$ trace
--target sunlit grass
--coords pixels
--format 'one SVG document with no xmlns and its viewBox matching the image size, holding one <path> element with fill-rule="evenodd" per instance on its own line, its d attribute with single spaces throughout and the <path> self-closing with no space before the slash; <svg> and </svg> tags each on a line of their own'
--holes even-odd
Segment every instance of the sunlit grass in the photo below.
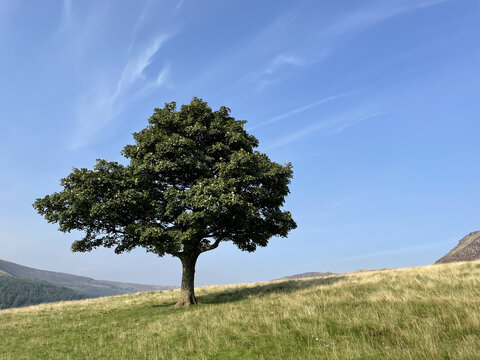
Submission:
<svg viewBox="0 0 480 360">
<path fill-rule="evenodd" d="M 350 274 L 294 281 L 226 286 L 211 286 L 196 289 L 200 305 L 182 309 L 171 309 L 178 296 L 178 290 L 165 291 L 42 305 L 0 311 L 0 359 L 31 359 L 35 358 L 58 359 L 476 359 L 480 358 L 480 262 L 472 262 Z"/>
</svg>

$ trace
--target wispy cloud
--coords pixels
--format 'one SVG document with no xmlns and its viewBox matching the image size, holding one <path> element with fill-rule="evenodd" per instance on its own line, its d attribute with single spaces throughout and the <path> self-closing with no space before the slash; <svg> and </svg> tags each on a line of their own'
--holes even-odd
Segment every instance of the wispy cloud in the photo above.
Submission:
<svg viewBox="0 0 480 360">
<path fill-rule="evenodd" d="M 175 7 L 176 9 L 177 10 L 181 9 L 184 4 L 186 0 L 179 0 L 176 5 Z"/>
<path fill-rule="evenodd" d="M 128 54 L 130 55 L 133 48 L 134 47 L 138 32 L 139 32 L 140 28 L 144 25 L 148 15 L 151 4 L 151 0 L 147 0 L 147 1 L 140 15 L 137 19 L 131 33 L 131 38 L 130 43 L 128 47 Z"/>
<path fill-rule="evenodd" d="M 64 0 L 62 10 L 60 24 L 57 31 L 59 33 L 63 33 L 67 28 L 70 25 L 72 17 L 72 5 L 71 0 Z"/>
<path fill-rule="evenodd" d="M 136 57 L 129 59 L 122 72 L 120 79 L 119 79 L 114 93 L 109 101 L 113 103 L 137 81 L 145 78 L 144 71 L 151 63 L 155 55 L 163 44 L 169 37 L 165 34 L 161 34 L 142 52 Z M 158 79 L 147 85 L 150 86 L 158 84 Z M 159 76 L 165 71 L 163 68 L 159 75 Z"/>
<path fill-rule="evenodd" d="M 156 78 L 144 83 L 144 85 L 133 94 L 132 93 L 129 102 L 133 102 L 151 93 L 160 87 L 164 86 L 168 86 L 168 81 L 170 74 L 170 65 L 166 63 L 161 69 L 156 77 Z"/>
<path fill-rule="evenodd" d="M 114 91 L 109 91 L 110 83 L 109 79 L 105 79 L 102 84 L 97 84 L 97 87 L 93 91 L 82 98 L 76 110 L 77 124 L 74 137 L 69 146 L 73 149 L 78 149 L 90 143 L 104 126 L 113 120 L 122 110 L 126 105 L 152 92 L 161 86 L 165 85 L 169 74 L 169 68 L 168 64 L 163 66 L 157 75 L 154 79 L 147 79 L 145 71 L 149 66 L 162 45 L 170 37 L 166 34 L 162 34 L 158 36 L 136 56 L 130 56 L 127 61 L 123 69 L 119 78 L 114 86 Z"/>
<path fill-rule="evenodd" d="M 304 65 L 305 61 L 297 56 L 286 54 L 279 54 L 272 60 L 268 67 L 263 70 L 261 74 L 266 74 L 270 75 L 282 66 L 285 65 L 301 66 Z"/>
<path fill-rule="evenodd" d="M 339 19 L 335 20 L 332 24 L 325 29 L 324 34 L 331 37 L 334 37 L 348 33 L 357 31 L 362 28 L 374 25 L 395 16 L 433 6 L 446 2 L 451 0 L 417 0 L 395 1 L 387 1 L 383 0 L 378 2 L 372 3 L 358 10 L 345 15 Z"/>
<path fill-rule="evenodd" d="M 437 5 L 450 0 L 375 0 L 358 2 L 358 6 L 345 7 L 346 11 L 336 16 L 329 16 L 328 12 L 322 13 L 324 6 L 312 6 L 315 2 L 304 2 L 300 5 L 292 6 L 290 10 L 280 15 L 262 30 L 249 36 L 230 51 L 226 51 L 213 62 L 209 62 L 209 67 L 195 77 L 188 85 L 195 88 L 204 88 L 210 84 L 215 84 L 229 78 L 229 84 L 213 90 L 224 93 L 229 90 L 232 98 L 236 98 L 255 90 L 261 90 L 281 82 L 290 76 L 295 76 L 295 69 L 316 66 L 327 58 L 334 56 L 338 46 L 344 42 L 343 35 L 355 35 L 363 29 L 399 15 Z M 285 39 L 295 38 L 294 42 Z M 288 42 L 289 48 L 284 47 Z"/>
<path fill-rule="evenodd" d="M 258 91 L 281 80 L 280 72 L 287 72 L 293 67 L 302 67 L 322 61 L 333 53 L 340 36 L 357 32 L 365 28 L 402 14 L 436 5 L 451 0 L 423 0 L 387 1 L 383 0 L 371 3 L 359 9 L 349 12 L 334 20 L 322 30 L 318 32 L 319 36 L 308 41 L 300 41 L 295 56 L 288 53 L 280 53 L 261 67 L 258 71 L 251 72 L 241 78 L 240 82 L 253 84 Z M 281 37 L 278 31 L 288 35 L 288 28 L 297 18 L 290 13 L 286 21 L 282 17 L 279 22 L 280 26 L 276 22 L 274 27 L 278 30 L 274 35 L 270 33 L 268 28 L 260 39 L 267 40 L 263 46 L 267 48 L 274 46 L 267 43 L 277 43 L 269 36 Z M 247 47 L 258 46 L 259 38 Z M 263 39 L 266 35 L 268 39 Z"/>
<path fill-rule="evenodd" d="M 341 93 L 323 98 L 311 103 L 297 108 L 280 115 L 278 115 L 258 124 L 253 126 L 248 129 L 250 131 L 268 125 L 272 124 L 290 117 L 303 112 L 320 105 L 346 97 L 350 96 L 361 91 L 359 90 Z"/>
<path fill-rule="evenodd" d="M 374 258 L 379 257 L 383 257 L 393 255 L 397 255 L 407 253 L 417 253 L 421 251 L 433 249 L 443 248 L 445 245 L 455 243 L 451 240 L 444 240 L 442 241 L 426 243 L 421 245 L 417 245 L 384 250 L 384 251 L 373 252 L 356 255 L 335 259 L 335 261 L 340 262 L 349 262 L 355 260 Z"/>
<path fill-rule="evenodd" d="M 340 132 L 353 125 L 384 115 L 386 113 L 361 110 L 357 110 L 348 113 L 342 114 L 338 116 L 312 124 L 282 138 L 264 148 L 263 150 L 269 150 L 283 146 L 296 141 L 308 135 L 322 131 L 329 135 L 332 135 Z"/>
<path fill-rule="evenodd" d="M 386 115 L 386 113 L 378 112 L 379 113 L 375 113 L 368 115 L 356 117 L 355 116 L 353 117 L 349 120 L 341 121 L 335 124 L 332 124 L 332 129 L 327 133 L 330 135 L 336 134 L 341 132 L 347 128 L 362 122 L 378 117 L 385 115 Z"/>
<path fill-rule="evenodd" d="M 301 67 L 305 65 L 306 61 L 302 58 L 295 55 L 282 53 L 277 55 L 272 59 L 260 70 L 251 72 L 244 75 L 240 82 L 241 83 L 249 83 L 254 84 L 258 91 L 263 89 L 269 85 L 273 84 L 276 80 L 274 74 L 282 71 L 286 71 L 292 67 Z"/>
<path fill-rule="evenodd" d="M 82 66 L 91 56 L 90 52 L 95 49 L 96 42 L 111 12 L 106 4 L 99 2 L 88 3 L 89 8 L 88 12 L 77 11 L 78 2 L 74 2 L 70 0 L 64 0 L 62 4 L 59 23 L 56 30 L 52 35 L 52 40 L 58 42 L 58 56 L 62 59 L 77 71 L 81 71 Z"/>
</svg>

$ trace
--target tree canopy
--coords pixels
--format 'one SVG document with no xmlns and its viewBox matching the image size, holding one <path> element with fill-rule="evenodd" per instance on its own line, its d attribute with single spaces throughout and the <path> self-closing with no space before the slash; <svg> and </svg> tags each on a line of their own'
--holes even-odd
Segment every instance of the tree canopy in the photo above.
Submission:
<svg viewBox="0 0 480 360">
<path fill-rule="evenodd" d="M 133 134 L 135 144 L 125 146 L 122 153 L 129 161 L 127 165 L 99 159 L 92 170 L 76 168 L 60 182 L 63 190 L 36 200 L 33 206 L 48 222 L 58 223 L 60 231 L 80 230 L 85 234 L 83 238 L 72 243 L 72 251 L 85 252 L 101 246 L 114 249 L 117 254 L 141 247 L 160 256 L 167 254 L 180 258 L 183 264 L 182 295 L 177 305 L 181 306 L 196 303 L 193 288 L 195 263 L 200 253 L 215 249 L 222 241 L 230 241 L 243 251 L 254 252 L 258 246 L 265 247 L 272 236 L 285 237 L 296 225 L 289 212 L 282 209 L 292 175 L 291 163 L 281 165 L 272 161 L 264 154 L 257 151 L 258 140 L 244 130 L 245 121 L 234 120 L 226 106 L 214 111 L 201 99 L 193 98 L 190 104 L 184 105 L 178 111 L 175 102 L 167 103 L 162 109 L 156 108 L 146 128 Z"/>
</svg>

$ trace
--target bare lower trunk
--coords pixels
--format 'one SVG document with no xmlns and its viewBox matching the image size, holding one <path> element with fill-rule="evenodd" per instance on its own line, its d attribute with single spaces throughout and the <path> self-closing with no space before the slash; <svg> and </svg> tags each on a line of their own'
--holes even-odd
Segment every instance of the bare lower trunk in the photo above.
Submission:
<svg viewBox="0 0 480 360">
<path fill-rule="evenodd" d="M 180 297 L 177 302 L 174 306 L 176 308 L 192 305 L 197 303 L 194 292 L 194 281 L 195 267 L 198 256 L 198 253 L 193 255 L 183 255 L 180 259 L 182 262 L 182 266 L 183 270 L 182 273 L 182 277 L 181 290 Z"/>
</svg>

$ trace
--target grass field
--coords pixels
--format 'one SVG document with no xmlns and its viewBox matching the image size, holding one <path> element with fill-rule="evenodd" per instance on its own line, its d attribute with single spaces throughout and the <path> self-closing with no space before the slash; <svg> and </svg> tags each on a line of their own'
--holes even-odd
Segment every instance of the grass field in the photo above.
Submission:
<svg viewBox="0 0 480 360">
<path fill-rule="evenodd" d="M 292 281 L 197 288 L 197 295 L 201 305 L 180 309 L 171 309 L 178 295 L 178 290 L 173 290 L 41 305 L 0 311 L 0 359 L 245 359 L 480 359 L 480 262 L 471 262 L 340 275 Z"/>
</svg>

